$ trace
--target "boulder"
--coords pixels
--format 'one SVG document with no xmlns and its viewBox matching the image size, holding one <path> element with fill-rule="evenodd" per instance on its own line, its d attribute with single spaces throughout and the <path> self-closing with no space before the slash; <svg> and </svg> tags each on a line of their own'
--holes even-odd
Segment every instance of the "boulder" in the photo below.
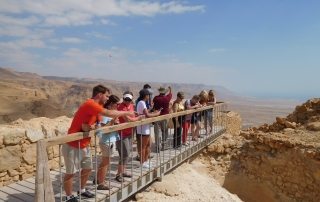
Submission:
<svg viewBox="0 0 320 202">
<path fill-rule="evenodd" d="M 70 127 L 70 126 L 72 119 L 65 116 L 61 116 L 63 117 L 59 117 L 55 119 L 56 123 L 56 127 L 55 130 L 56 136 L 66 135 L 69 127 Z"/>
<path fill-rule="evenodd" d="M 281 125 L 285 125 L 285 120 L 286 122 L 285 118 L 277 117 L 276 118 L 276 122 Z"/>
<path fill-rule="evenodd" d="M 295 129 L 297 126 L 298 125 L 294 122 L 285 121 L 284 124 L 287 128 L 290 128 Z"/>
<path fill-rule="evenodd" d="M 302 105 L 300 106 L 296 106 L 295 112 L 296 111 L 298 113 L 303 113 L 308 111 L 308 109 L 306 105 Z"/>
<path fill-rule="evenodd" d="M 0 178 L 5 177 L 3 176 L 7 175 L 7 172 L 0 172 Z"/>
<path fill-rule="evenodd" d="M 11 169 L 9 170 L 8 171 L 10 177 L 11 177 L 19 175 L 19 172 L 16 170 Z"/>
<path fill-rule="evenodd" d="M 320 122 L 310 122 L 312 123 L 308 123 L 306 128 L 309 130 L 316 131 L 320 131 Z"/>
<path fill-rule="evenodd" d="M 41 125 L 43 133 L 45 138 L 51 138 L 56 136 L 55 129 L 56 131 L 54 124 L 50 125 L 46 124 L 47 125 Z"/>
<path fill-rule="evenodd" d="M 15 145 L 17 146 L 9 146 L 2 149 L 0 149 L 0 172 L 3 171 L 19 168 L 21 161 L 22 154 L 21 149 L 19 145 Z"/>
<path fill-rule="evenodd" d="M 23 156 L 23 160 L 29 165 L 35 164 L 36 162 L 36 144 L 30 144 L 28 148 L 26 150 L 25 154 Z"/>
<path fill-rule="evenodd" d="M 68 130 L 69 124 L 67 125 L 57 125 L 55 131 L 55 135 L 58 136 L 62 136 L 66 135 Z"/>
<path fill-rule="evenodd" d="M 42 130 L 30 128 L 29 127 L 26 131 L 26 135 L 28 140 L 31 142 L 35 142 L 39 140 L 44 138 L 44 134 L 43 134 Z"/>
<path fill-rule="evenodd" d="M 25 137 L 25 130 L 21 128 L 3 127 L 1 127 L 0 132 L 0 136 L 3 136 L 3 144 L 6 145 L 15 145 L 19 144 L 21 140 Z"/>
</svg>

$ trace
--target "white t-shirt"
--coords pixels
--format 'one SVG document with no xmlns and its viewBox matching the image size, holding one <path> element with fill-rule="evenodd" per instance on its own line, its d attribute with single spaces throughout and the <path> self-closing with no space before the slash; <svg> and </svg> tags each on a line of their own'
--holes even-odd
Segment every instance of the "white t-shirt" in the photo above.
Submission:
<svg viewBox="0 0 320 202">
<path fill-rule="evenodd" d="M 151 133 L 150 126 L 150 124 L 144 124 L 146 125 L 137 126 L 137 134 L 148 135 L 152 134 Z M 143 114 L 144 109 L 147 109 L 146 102 L 142 100 L 138 102 L 137 107 L 137 113 L 140 115 L 144 115 L 144 112 Z"/>
</svg>

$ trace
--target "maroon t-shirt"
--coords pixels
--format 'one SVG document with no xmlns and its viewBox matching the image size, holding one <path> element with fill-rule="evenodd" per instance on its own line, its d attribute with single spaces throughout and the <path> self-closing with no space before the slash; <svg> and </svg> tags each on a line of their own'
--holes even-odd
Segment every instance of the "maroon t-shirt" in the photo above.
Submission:
<svg viewBox="0 0 320 202">
<path fill-rule="evenodd" d="M 172 93 L 167 94 L 169 95 L 161 95 L 155 96 L 153 100 L 154 104 L 154 109 L 156 110 L 160 110 L 160 108 L 163 108 L 163 110 L 162 110 L 160 115 L 170 114 L 169 113 L 169 104 L 172 97 Z"/>
</svg>

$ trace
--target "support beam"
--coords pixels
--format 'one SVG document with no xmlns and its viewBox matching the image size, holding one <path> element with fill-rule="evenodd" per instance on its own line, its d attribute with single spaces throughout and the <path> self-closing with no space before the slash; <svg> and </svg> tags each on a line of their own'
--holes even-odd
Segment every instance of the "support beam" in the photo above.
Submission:
<svg viewBox="0 0 320 202">
<path fill-rule="evenodd" d="M 50 172 L 46 147 L 46 141 L 44 140 L 39 140 L 37 143 L 37 154 L 36 171 L 36 175 L 35 192 L 36 190 L 35 197 L 36 195 L 35 201 L 38 202 L 54 202 L 54 195 L 52 183 L 50 177 Z"/>
</svg>

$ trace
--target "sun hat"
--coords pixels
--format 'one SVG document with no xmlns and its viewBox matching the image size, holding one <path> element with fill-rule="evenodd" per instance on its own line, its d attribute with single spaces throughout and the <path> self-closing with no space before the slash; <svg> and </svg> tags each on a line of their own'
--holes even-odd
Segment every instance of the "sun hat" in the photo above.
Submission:
<svg viewBox="0 0 320 202">
<path fill-rule="evenodd" d="M 167 91 L 167 89 L 161 86 L 158 90 L 160 92 L 158 93 L 165 94 Z"/>
</svg>

